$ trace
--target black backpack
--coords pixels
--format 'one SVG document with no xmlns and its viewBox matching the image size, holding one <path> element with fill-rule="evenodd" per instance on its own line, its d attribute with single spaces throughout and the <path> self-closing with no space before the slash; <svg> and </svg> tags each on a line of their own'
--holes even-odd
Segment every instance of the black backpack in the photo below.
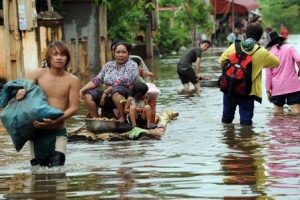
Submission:
<svg viewBox="0 0 300 200">
<path fill-rule="evenodd" d="M 260 47 L 253 53 L 249 55 L 242 51 L 240 42 L 238 41 L 239 42 L 235 42 L 235 46 L 236 52 L 231 54 L 228 61 L 223 65 L 222 69 L 222 73 L 218 81 L 218 86 L 223 93 L 229 96 L 247 96 L 251 93 L 252 81 L 251 75 L 252 73 L 252 56 Z"/>
</svg>

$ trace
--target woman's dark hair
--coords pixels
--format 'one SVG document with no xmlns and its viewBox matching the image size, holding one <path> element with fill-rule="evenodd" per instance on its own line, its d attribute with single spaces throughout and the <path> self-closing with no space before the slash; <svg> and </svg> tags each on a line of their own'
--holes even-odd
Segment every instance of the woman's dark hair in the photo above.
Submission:
<svg viewBox="0 0 300 200">
<path fill-rule="evenodd" d="M 246 38 L 251 38 L 255 40 L 257 43 L 260 40 L 263 33 L 263 28 L 260 23 L 256 22 L 252 22 L 254 23 L 249 23 L 246 28 L 245 33 L 246 34 Z"/>
<path fill-rule="evenodd" d="M 119 45 L 124 45 L 126 49 L 128 52 L 129 54 L 131 50 L 131 45 L 125 42 L 120 42 L 116 44 L 113 46 L 113 50 L 114 52 Z"/>
<path fill-rule="evenodd" d="M 276 45 L 277 49 L 280 49 L 281 47 L 285 42 L 284 40 L 278 39 L 278 41 Z"/>
<path fill-rule="evenodd" d="M 68 47 L 64 42 L 60 41 L 55 41 L 51 43 L 50 43 L 47 48 L 46 53 L 46 59 L 47 65 L 50 69 L 51 68 L 51 64 L 50 60 L 52 55 L 52 51 L 58 49 L 62 55 L 66 56 L 67 58 L 67 60 L 65 65 L 65 69 L 67 72 L 67 65 L 69 64 L 70 60 L 70 51 Z"/>
<path fill-rule="evenodd" d="M 122 42 L 126 42 L 118 38 L 114 40 L 111 45 L 111 50 L 113 50 L 114 46 L 119 43 Z"/>
<path fill-rule="evenodd" d="M 133 83 L 133 87 L 131 92 L 131 96 L 136 100 L 140 100 L 148 91 L 148 87 L 146 83 L 139 81 L 137 81 Z"/>
</svg>

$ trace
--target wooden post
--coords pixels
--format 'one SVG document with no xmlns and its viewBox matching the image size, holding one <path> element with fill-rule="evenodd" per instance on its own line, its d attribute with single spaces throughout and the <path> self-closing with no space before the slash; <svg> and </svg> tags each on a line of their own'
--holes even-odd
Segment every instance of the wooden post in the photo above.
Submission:
<svg viewBox="0 0 300 200">
<path fill-rule="evenodd" d="M 22 53 L 23 63 L 22 68 L 24 69 L 22 75 L 23 78 L 27 78 L 31 77 L 32 74 L 34 70 L 35 70 L 39 67 L 38 56 L 39 54 L 38 49 L 38 45 L 36 41 L 37 36 L 36 35 L 36 31 L 23 31 L 22 38 L 22 47 L 23 45 Z"/>
<path fill-rule="evenodd" d="M 54 11 L 52 9 L 52 5 L 51 0 L 47 0 L 47 4 L 48 10 L 50 12 Z"/>
<path fill-rule="evenodd" d="M 147 11 L 148 19 L 148 23 L 146 26 L 145 34 L 146 46 L 146 57 L 149 58 L 153 58 L 153 42 L 152 31 L 156 29 L 157 27 L 157 9 L 158 5 L 157 0 L 148 0 L 148 2 L 152 2 L 155 6 L 156 7 L 155 10 L 151 11 L 149 10 Z"/>
<path fill-rule="evenodd" d="M 7 79 L 8 79 L 12 78 L 7 75 L 11 74 L 10 67 L 10 48 L 9 35 L 10 37 L 9 29 L 6 27 L 9 27 L 9 23 L 8 19 L 9 13 L 8 9 L 9 7 L 9 1 L 5 0 L 3 2 L 3 10 L 4 28 L 4 60 L 5 68 L 4 69 L 0 68 L 1 76 L 7 77 Z"/>
<path fill-rule="evenodd" d="M 235 15 L 234 17 L 235 13 L 234 8 L 235 4 L 234 6 L 234 0 L 232 0 L 231 7 L 232 5 L 232 31 L 230 32 L 233 32 L 235 28 Z"/>
<path fill-rule="evenodd" d="M 101 3 L 99 7 L 99 29 L 100 37 L 102 36 L 107 37 L 107 13 L 106 4 Z"/>
<path fill-rule="evenodd" d="M 100 65 L 101 63 L 100 69 L 104 66 L 106 62 L 105 49 L 106 43 L 105 45 L 106 41 L 105 43 L 105 37 L 103 36 L 104 37 L 100 37 L 100 56 L 101 60 L 99 61 L 101 62 Z"/>
<path fill-rule="evenodd" d="M 76 44 L 76 40 L 75 38 L 71 38 L 71 56 L 72 70 L 72 74 L 76 76 L 77 76 L 78 70 L 77 59 Z"/>
<path fill-rule="evenodd" d="M 79 41 L 78 46 L 79 44 L 79 60 L 80 66 L 81 82 L 81 86 L 84 86 L 86 81 L 85 79 L 86 75 L 85 77 L 85 71 L 84 60 L 83 45 L 82 38 L 79 38 L 78 41 Z"/>
<path fill-rule="evenodd" d="M 3 2 L 4 12 L 4 16 L 5 36 L 6 40 L 5 41 L 6 61 L 7 59 L 6 64 L 7 73 L 6 77 L 8 80 L 15 79 L 19 78 L 24 76 L 24 71 L 22 65 L 22 38 L 19 29 L 18 15 L 13 15 L 10 13 L 18 13 L 17 4 L 17 0 L 4 0 Z"/>
<path fill-rule="evenodd" d="M 146 57 L 148 58 L 152 58 L 153 56 L 153 41 L 151 27 L 151 16 L 149 12 L 148 19 L 149 17 L 148 22 L 148 24 L 146 26 L 145 36 L 146 42 Z"/>
<path fill-rule="evenodd" d="M 109 61 L 113 60 L 111 47 L 112 41 L 111 37 L 110 39 L 109 37 L 106 42 L 106 62 Z"/>
<path fill-rule="evenodd" d="M 89 60 L 88 45 L 88 40 L 87 36 L 83 36 L 82 38 L 83 48 L 83 55 L 84 53 L 83 58 L 84 58 L 83 62 L 84 64 L 85 78 L 85 83 L 84 81 L 85 85 L 89 80 Z"/>
<path fill-rule="evenodd" d="M 89 80 L 89 68 L 88 51 L 88 41 L 86 36 L 81 37 L 83 38 L 79 38 L 79 45 L 80 65 L 81 83 L 82 86 L 86 84 Z"/>
<path fill-rule="evenodd" d="M 106 58 L 107 58 L 105 47 L 106 47 L 105 43 L 106 43 L 105 41 L 107 37 L 107 13 L 106 4 L 102 3 L 101 3 L 99 7 L 99 32 L 100 38 L 99 36 L 100 42 L 99 40 L 100 50 L 100 56 L 99 54 L 100 60 L 100 69 L 103 67 L 106 62 Z"/>
</svg>

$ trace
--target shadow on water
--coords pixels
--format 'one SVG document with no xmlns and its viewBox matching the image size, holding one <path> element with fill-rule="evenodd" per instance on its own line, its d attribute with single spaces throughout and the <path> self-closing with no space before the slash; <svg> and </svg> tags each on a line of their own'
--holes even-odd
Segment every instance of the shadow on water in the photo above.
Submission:
<svg viewBox="0 0 300 200">
<path fill-rule="evenodd" d="M 156 84 L 162 92 L 157 103 L 157 112 L 164 109 L 179 112 L 179 117 L 168 125 L 165 135 L 160 141 L 90 142 L 69 142 L 67 148 L 67 157 L 66 166 L 62 167 L 49 169 L 40 167 L 33 168 L 29 167 L 29 148 L 26 144 L 20 153 L 15 152 L 10 139 L 5 130 L 0 128 L 1 147 L 0 152 L 0 199 L 139 199 L 300 199 L 299 187 L 300 123 L 299 117 L 290 115 L 274 116 L 272 112 L 272 105 L 264 100 L 262 104 L 255 104 L 254 126 L 245 127 L 240 126 L 238 115 L 232 125 L 221 125 L 222 101 L 222 94 L 217 87 L 202 87 L 200 96 L 189 94 L 178 94 L 183 89 L 176 73 L 176 66 L 179 56 L 158 59 L 146 62 L 150 70 L 156 74 Z M 214 80 L 220 73 L 217 61 L 224 48 L 211 48 L 203 57 L 201 73 L 210 75 Z M 68 127 L 76 127 L 82 124 L 87 112 L 85 107 L 81 104 L 78 114 L 68 121 Z"/>
</svg>

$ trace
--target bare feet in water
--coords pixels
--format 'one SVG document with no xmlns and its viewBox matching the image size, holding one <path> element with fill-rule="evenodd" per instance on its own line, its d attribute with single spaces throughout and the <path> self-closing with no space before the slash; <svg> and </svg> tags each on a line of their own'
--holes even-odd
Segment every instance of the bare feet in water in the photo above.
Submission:
<svg viewBox="0 0 300 200">
<path fill-rule="evenodd" d="M 121 123 L 125 123 L 126 121 L 125 117 L 121 117 L 117 120 Z"/>
</svg>

